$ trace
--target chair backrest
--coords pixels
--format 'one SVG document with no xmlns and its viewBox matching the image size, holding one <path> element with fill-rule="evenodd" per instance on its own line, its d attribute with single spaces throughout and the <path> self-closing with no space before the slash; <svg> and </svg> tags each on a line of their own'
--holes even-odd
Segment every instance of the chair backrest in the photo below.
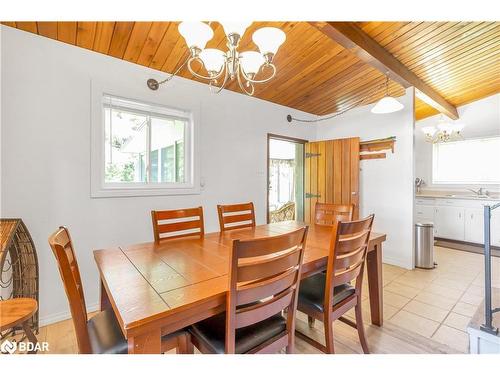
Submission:
<svg viewBox="0 0 500 375">
<path fill-rule="evenodd" d="M 61 227 L 49 237 L 48 241 L 56 259 L 67 297 L 69 302 L 72 318 L 76 334 L 79 352 L 87 354 L 92 352 L 90 341 L 87 329 L 87 313 L 82 283 L 78 265 L 70 235 L 66 227 Z"/>
<path fill-rule="evenodd" d="M 218 205 L 217 207 L 220 227 L 221 232 L 228 230 L 243 228 L 248 227 L 254 227 L 256 224 L 255 218 L 255 214 L 253 202 L 236 204 L 226 205 Z"/>
<path fill-rule="evenodd" d="M 316 203 L 315 208 L 315 224 L 333 226 L 336 222 L 341 221 L 351 221 L 353 218 L 354 205 L 344 205 L 325 203 Z"/>
<path fill-rule="evenodd" d="M 229 291 L 227 295 L 226 318 L 226 334 L 225 349 L 226 353 L 235 353 L 235 333 L 237 329 L 257 323 L 277 314 L 287 308 L 287 334 L 294 335 L 298 286 L 307 233 L 307 226 L 286 234 L 250 240 L 234 240 L 230 259 L 229 282 Z"/>
<path fill-rule="evenodd" d="M 357 221 L 341 222 L 335 223 L 332 230 L 332 234 L 329 257 L 328 256 L 325 295 L 325 306 L 332 306 L 334 287 L 339 285 L 344 284 L 356 279 L 356 288 L 358 292 L 361 292 L 364 262 L 365 262 L 368 244 L 374 217 L 373 214 L 365 218 Z"/>
<path fill-rule="evenodd" d="M 204 229 L 203 208 L 201 207 L 183 209 L 156 211 L 151 211 L 154 236 L 155 242 L 159 243 L 163 239 L 170 239 L 189 236 L 204 236 Z"/>
</svg>

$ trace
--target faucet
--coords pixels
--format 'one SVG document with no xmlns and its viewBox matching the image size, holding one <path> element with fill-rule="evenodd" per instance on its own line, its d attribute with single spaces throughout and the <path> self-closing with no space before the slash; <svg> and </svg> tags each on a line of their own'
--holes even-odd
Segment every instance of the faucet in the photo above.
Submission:
<svg viewBox="0 0 500 375">
<path fill-rule="evenodd" d="M 489 192 L 485 189 L 482 187 L 477 190 L 477 191 L 473 189 L 467 189 L 467 190 L 472 192 L 479 196 L 488 196 Z"/>
</svg>

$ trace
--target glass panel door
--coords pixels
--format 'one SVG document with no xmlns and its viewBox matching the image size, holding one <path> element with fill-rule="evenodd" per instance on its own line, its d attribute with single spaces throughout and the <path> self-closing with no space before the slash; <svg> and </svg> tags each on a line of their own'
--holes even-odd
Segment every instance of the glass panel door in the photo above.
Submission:
<svg viewBox="0 0 500 375">
<path fill-rule="evenodd" d="M 276 136 L 270 136 L 268 140 L 268 222 L 276 222 L 290 220 L 296 220 L 303 221 L 304 214 L 303 210 L 304 206 L 304 141 L 287 139 Z"/>
</svg>

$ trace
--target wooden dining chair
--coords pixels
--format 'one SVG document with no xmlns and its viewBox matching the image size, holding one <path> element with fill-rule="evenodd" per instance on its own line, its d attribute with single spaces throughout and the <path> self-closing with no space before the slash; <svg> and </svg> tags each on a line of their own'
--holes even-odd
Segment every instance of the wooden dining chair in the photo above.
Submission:
<svg viewBox="0 0 500 375">
<path fill-rule="evenodd" d="M 126 354 L 128 350 L 128 344 L 122 332 L 112 308 L 98 313 L 90 318 L 88 318 L 82 282 L 78 265 L 69 231 L 65 227 L 61 227 L 50 236 L 48 241 L 57 261 L 58 267 L 69 303 L 78 346 L 79 354 Z M 177 348 L 177 353 L 188 353 L 190 349 L 188 331 L 179 331 L 162 338 L 162 352 Z"/>
<path fill-rule="evenodd" d="M 351 204 L 347 205 L 343 205 L 327 203 L 318 203 L 318 201 L 315 205 L 315 224 L 333 226 L 336 222 L 341 221 L 350 221 L 353 219 L 354 205 Z"/>
<path fill-rule="evenodd" d="M 217 207 L 220 227 L 220 231 L 223 232 L 228 230 L 244 228 L 249 227 L 255 227 L 256 224 L 254 206 L 252 201 L 248 203 L 235 204 L 227 205 L 218 205 Z"/>
<path fill-rule="evenodd" d="M 294 353 L 294 340 L 297 290 L 307 233 L 307 226 L 286 234 L 264 238 L 248 240 L 234 240 L 230 257 L 229 276 L 229 289 L 226 296 L 226 311 L 192 326 L 190 330 L 192 342 L 202 353 L 234 353 L 238 354 L 275 353 L 286 347 L 286 353 Z M 286 319 L 282 314 L 283 310 L 287 311 Z"/>
<path fill-rule="evenodd" d="M 310 325 L 314 324 L 314 318 L 323 321 L 324 327 L 326 347 L 301 332 L 297 331 L 297 336 L 319 349 L 327 353 L 334 353 L 334 345 L 333 322 L 337 319 L 357 329 L 360 342 L 364 353 L 369 352 L 365 336 L 362 318 L 362 306 L 361 302 L 363 273 L 368 243 L 374 216 L 374 214 L 362 220 L 347 222 L 336 222 L 333 227 L 326 273 L 319 273 L 302 280 L 299 287 L 298 310 L 308 315 Z M 354 306 L 355 312 L 355 322 L 342 316 Z M 351 280 L 355 280 L 355 288 L 351 284 Z"/>
<path fill-rule="evenodd" d="M 155 242 L 158 243 L 163 239 L 170 239 L 191 236 L 204 236 L 204 227 L 203 208 L 201 207 L 182 209 L 155 211 L 151 211 L 154 237 Z"/>
</svg>

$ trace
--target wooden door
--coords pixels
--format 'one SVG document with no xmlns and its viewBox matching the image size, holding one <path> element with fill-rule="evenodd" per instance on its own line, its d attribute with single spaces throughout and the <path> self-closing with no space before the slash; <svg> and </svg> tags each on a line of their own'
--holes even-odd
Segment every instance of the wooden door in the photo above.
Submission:
<svg viewBox="0 0 500 375">
<path fill-rule="evenodd" d="M 304 185 L 305 197 L 304 218 L 307 223 L 314 222 L 314 210 L 316 202 L 324 203 L 345 204 L 354 204 L 354 218 L 357 219 L 359 215 L 359 138 L 349 138 L 315 142 L 310 142 L 305 144 L 305 187 Z"/>
</svg>

